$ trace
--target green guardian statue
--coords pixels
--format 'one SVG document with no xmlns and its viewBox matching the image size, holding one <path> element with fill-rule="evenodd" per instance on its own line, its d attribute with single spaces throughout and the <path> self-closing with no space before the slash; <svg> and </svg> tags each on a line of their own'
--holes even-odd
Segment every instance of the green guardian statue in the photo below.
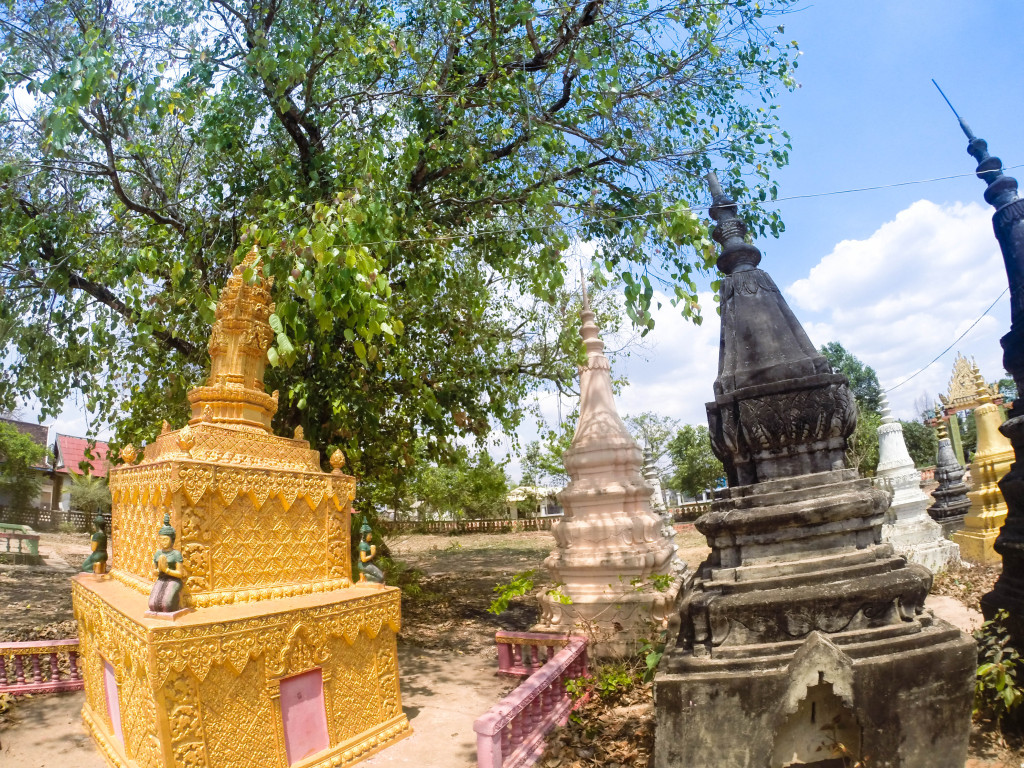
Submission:
<svg viewBox="0 0 1024 768">
<path fill-rule="evenodd" d="M 371 562 L 376 555 L 376 546 L 372 543 L 372 529 L 364 515 L 360 530 L 360 542 L 358 546 L 359 558 L 358 568 L 360 572 L 358 583 L 367 583 L 384 584 L 384 576 L 381 570 Z"/>
<path fill-rule="evenodd" d="M 91 537 L 91 553 L 81 567 L 81 572 L 91 572 L 97 575 L 105 575 L 108 556 L 107 547 L 108 539 L 105 527 L 105 520 L 101 515 L 97 514 L 92 521 L 94 532 Z"/>
<path fill-rule="evenodd" d="M 152 574 L 156 581 L 151 591 L 148 605 L 150 611 L 157 613 L 172 613 L 180 610 L 180 595 L 185 574 L 181 552 L 173 548 L 177 532 L 170 524 L 170 515 L 165 513 L 163 526 L 158 530 L 158 541 L 161 548 L 155 551 L 153 559 L 154 567 Z"/>
</svg>

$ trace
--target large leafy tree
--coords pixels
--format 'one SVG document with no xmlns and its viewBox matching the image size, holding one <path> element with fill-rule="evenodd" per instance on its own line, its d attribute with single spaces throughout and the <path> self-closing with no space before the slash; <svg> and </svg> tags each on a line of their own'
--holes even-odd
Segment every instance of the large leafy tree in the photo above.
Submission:
<svg viewBox="0 0 1024 768">
<path fill-rule="evenodd" d="M 871 366 L 866 365 L 839 342 L 829 342 L 821 347 L 820 353 L 826 357 L 834 372 L 843 374 L 848 378 L 850 388 L 855 398 L 860 412 L 880 413 L 883 392 L 876 373 Z"/>
<path fill-rule="evenodd" d="M 791 1 L 603 0 L 548 2 L 277 0 L 145 0 L 135 3 L 87 3 L 82 0 L 9 0 L 0 11 L 2 98 L 0 151 L 0 340 L 8 351 L 0 378 L 0 409 L 31 392 L 49 416 L 76 390 L 122 442 L 151 440 L 163 418 L 182 423 L 186 391 L 205 375 L 205 345 L 218 289 L 246 249 L 259 245 L 277 304 L 267 386 L 281 391 L 277 428 L 302 425 L 313 444 L 327 452 L 339 446 L 371 487 L 392 484 L 413 461 L 411 445 L 421 437 L 430 456 L 441 457 L 461 438 L 481 439 L 493 426 L 514 430 L 525 392 L 545 382 L 557 387 L 573 379 L 579 341 L 570 333 L 535 334 L 539 320 L 561 301 L 567 249 L 576 238 L 598 243 L 597 262 L 624 282 L 626 313 L 646 329 L 656 280 L 671 284 L 682 313 L 697 316 L 695 270 L 711 268 L 705 227 L 688 206 L 704 199 L 699 176 L 717 158 L 735 195 L 756 204 L 743 210 L 758 233 L 780 230 L 780 221 L 755 203 L 776 195 L 770 172 L 787 161 L 788 140 L 775 120 L 774 89 L 791 86 L 796 51 L 775 18 Z"/>
<path fill-rule="evenodd" d="M 701 425 L 682 425 L 668 444 L 668 453 L 672 460 L 673 473 L 667 486 L 695 498 L 705 491 L 715 489 L 725 477 L 724 467 L 713 452 L 708 427 Z"/>
</svg>

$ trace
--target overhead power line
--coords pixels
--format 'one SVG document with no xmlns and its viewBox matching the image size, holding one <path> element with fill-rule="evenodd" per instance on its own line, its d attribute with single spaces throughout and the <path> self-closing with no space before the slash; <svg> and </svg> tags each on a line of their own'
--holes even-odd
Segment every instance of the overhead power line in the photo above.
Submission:
<svg viewBox="0 0 1024 768">
<path fill-rule="evenodd" d="M 891 392 L 904 385 L 924 371 L 939 360 L 967 335 L 995 306 L 1008 292 L 1009 288 L 1008 285 L 1000 294 L 976 320 L 959 336 L 948 346 L 927 364 L 916 371 L 908 377 L 888 389 L 884 390 L 886 393 Z"/>
<path fill-rule="evenodd" d="M 408 238 L 392 240 L 386 239 L 357 243 L 362 246 L 385 245 L 402 245 L 432 242 L 448 242 L 468 238 L 520 233 L 526 231 L 556 229 L 579 230 L 581 221 L 591 225 L 603 222 L 625 221 L 647 219 L 684 212 L 696 213 L 709 211 L 711 206 L 691 206 L 675 207 L 671 204 L 661 211 L 620 216 L 588 217 L 581 216 L 566 222 L 556 222 L 513 228 L 495 228 L 419 238 Z M 743 207 L 757 204 L 771 206 L 787 201 L 835 196 L 931 183 L 977 175 L 973 171 L 945 176 L 813 193 L 785 196 L 763 201 L 738 201 L 737 205 Z M 1024 163 L 1003 167 L 1004 172 L 1024 167 Z"/>
</svg>

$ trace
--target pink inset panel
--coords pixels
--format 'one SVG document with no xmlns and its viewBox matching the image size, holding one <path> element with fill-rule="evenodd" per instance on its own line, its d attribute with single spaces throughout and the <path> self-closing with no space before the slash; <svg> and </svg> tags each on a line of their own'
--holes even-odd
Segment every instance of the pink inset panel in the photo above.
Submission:
<svg viewBox="0 0 1024 768">
<path fill-rule="evenodd" d="M 114 671 L 110 663 L 104 659 L 104 681 L 105 695 L 108 713 L 113 729 L 114 734 L 123 746 L 124 741 L 121 723 L 118 688 Z"/>
<path fill-rule="evenodd" d="M 328 748 L 329 742 L 323 686 L 322 670 L 319 668 L 280 680 L 280 703 L 284 729 L 286 752 L 289 765 L 293 764 Z"/>
</svg>

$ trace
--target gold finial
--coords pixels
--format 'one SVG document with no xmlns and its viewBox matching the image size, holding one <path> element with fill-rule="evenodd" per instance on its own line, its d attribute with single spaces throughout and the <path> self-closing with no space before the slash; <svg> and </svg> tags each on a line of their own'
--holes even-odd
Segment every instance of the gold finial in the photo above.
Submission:
<svg viewBox="0 0 1024 768">
<path fill-rule="evenodd" d="M 205 386 L 196 387 L 187 394 L 193 410 L 190 424 L 208 422 L 271 432 L 271 419 L 277 410 L 277 401 L 266 394 L 263 388 L 263 377 L 267 361 L 267 352 L 273 340 L 273 332 L 268 321 L 275 308 L 269 297 L 274 278 L 265 277 L 258 249 L 254 247 L 235 268 L 219 298 L 209 344 L 211 363 L 210 375 Z"/>
<path fill-rule="evenodd" d="M 167 420 L 163 420 L 160 435 L 164 435 L 170 432 L 171 430 L 170 424 Z"/>
<path fill-rule="evenodd" d="M 980 405 L 992 402 L 991 389 L 987 386 L 979 369 L 975 367 L 974 372 L 974 376 L 977 395 L 977 403 Z"/>
<path fill-rule="evenodd" d="M 341 474 L 341 469 L 345 464 L 345 458 L 340 449 L 336 449 L 331 455 L 329 461 L 335 473 Z"/>
<path fill-rule="evenodd" d="M 178 433 L 178 445 L 181 451 L 188 454 L 195 443 L 191 428 L 188 424 Z"/>
<path fill-rule="evenodd" d="M 294 434 L 294 440 L 304 440 L 304 432 L 303 427 L 300 425 L 295 427 Z"/>
<path fill-rule="evenodd" d="M 948 431 L 947 424 L 944 420 L 940 420 L 937 427 L 937 438 L 940 440 L 948 438 Z"/>
<path fill-rule="evenodd" d="M 137 452 L 133 445 L 130 443 L 121 448 L 120 455 L 123 461 L 128 464 L 133 464 L 137 457 Z"/>
</svg>

